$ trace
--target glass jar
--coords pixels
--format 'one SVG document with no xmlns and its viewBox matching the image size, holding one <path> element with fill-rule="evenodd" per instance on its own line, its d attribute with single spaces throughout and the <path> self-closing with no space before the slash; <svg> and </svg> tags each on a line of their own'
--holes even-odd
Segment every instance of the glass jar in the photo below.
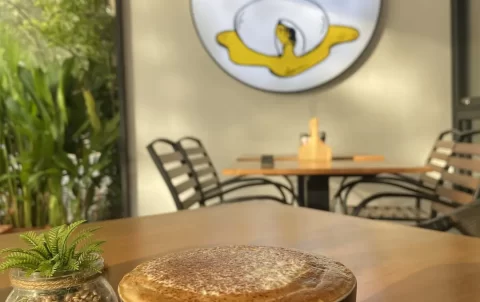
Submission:
<svg viewBox="0 0 480 302">
<path fill-rule="evenodd" d="M 102 275 L 95 272 L 78 272 L 53 276 L 54 277 L 44 277 L 36 273 L 29 276 L 23 271 L 18 269 L 12 269 L 10 272 L 10 278 L 13 289 L 5 302 L 118 302 L 116 294 L 112 287 Z M 98 264 L 103 270 L 103 260 Z"/>
</svg>

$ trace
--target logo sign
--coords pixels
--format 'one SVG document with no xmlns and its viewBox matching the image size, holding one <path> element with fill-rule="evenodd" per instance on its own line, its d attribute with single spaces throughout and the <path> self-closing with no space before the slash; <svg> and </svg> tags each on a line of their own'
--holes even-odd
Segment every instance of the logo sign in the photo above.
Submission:
<svg viewBox="0 0 480 302">
<path fill-rule="evenodd" d="M 191 0 L 192 15 L 199 36 L 209 54 L 227 73 L 244 83 L 259 89 L 276 92 L 296 92 L 310 89 L 323 84 L 339 76 L 356 61 L 368 45 L 375 31 L 381 8 L 381 0 Z"/>
</svg>

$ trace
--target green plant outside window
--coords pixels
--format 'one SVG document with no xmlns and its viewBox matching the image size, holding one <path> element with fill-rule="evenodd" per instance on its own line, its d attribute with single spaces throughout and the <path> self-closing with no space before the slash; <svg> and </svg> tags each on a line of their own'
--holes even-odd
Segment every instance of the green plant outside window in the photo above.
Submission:
<svg viewBox="0 0 480 302">
<path fill-rule="evenodd" d="M 0 224 L 11 224 L 17 227 L 33 227 L 54 226 L 83 219 L 93 220 L 118 216 L 121 211 L 118 148 L 117 144 L 119 133 L 119 106 L 114 49 L 115 18 L 107 0 L 2 0 L 0 4 Z"/>
</svg>

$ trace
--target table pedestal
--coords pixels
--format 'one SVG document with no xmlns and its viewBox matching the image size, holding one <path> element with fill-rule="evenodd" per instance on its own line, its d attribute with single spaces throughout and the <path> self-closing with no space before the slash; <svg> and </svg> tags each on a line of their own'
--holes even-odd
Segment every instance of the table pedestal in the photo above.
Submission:
<svg viewBox="0 0 480 302">
<path fill-rule="evenodd" d="M 326 211 L 330 211 L 330 205 L 329 182 L 329 176 L 320 175 L 316 176 L 310 176 L 307 181 L 306 200 L 306 207 Z"/>
</svg>

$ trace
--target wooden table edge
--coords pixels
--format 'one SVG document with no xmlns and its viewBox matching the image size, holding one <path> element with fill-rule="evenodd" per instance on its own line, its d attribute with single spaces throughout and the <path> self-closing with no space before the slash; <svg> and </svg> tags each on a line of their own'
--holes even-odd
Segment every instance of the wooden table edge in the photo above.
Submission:
<svg viewBox="0 0 480 302">
<path fill-rule="evenodd" d="M 334 176 L 357 176 L 376 175 L 384 173 L 392 173 L 413 174 L 424 173 L 433 171 L 432 169 L 426 166 L 412 166 L 410 167 L 382 167 L 346 168 L 322 169 L 303 169 L 299 168 L 297 169 L 275 168 L 229 168 L 221 170 L 223 175 L 231 176 L 252 175 L 267 175 L 271 176 L 288 175 L 298 175 L 311 176 L 315 175 Z"/>
<path fill-rule="evenodd" d="M 382 155 L 370 154 L 360 154 L 358 155 L 344 155 L 334 156 L 333 160 L 349 160 L 358 162 L 365 161 L 384 161 L 386 157 Z M 259 162 L 261 158 L 261 155 L 242 155 L 235 159 L 238 162 Z M 275 161 L 295 161 L 299 160 L 297 154 L 286 154 L 282 155 L 273 155 Z M 308 161 L 307 159 L 303 161 Z"/>
<path fill-rule="evenodd" d="M 478 289 L 471 281 L 472 276 L 479 276 L 477 266 L 480 266 L 480 259 L 476 252 L 480 246 L 480 240 L 476 238 L 424 229 L 388 222 L 378 221 L 303 208 L 299 208 L 268 201 L 254 201 L 180 212 L 162 214 L 100 222 L 96 224 L 124 227 L 142 221 L 143 227 L 151 232 L 141 240 L 151 244 L 157 244 L 158 253 L 152 253 L 148 250 L 138 252 L 140 257 L 124 261 L 117 261 L 116 267 L 110 267 L 108 271 L 109 279 L 119 281 L 122 276 L 137 265 L 139 260 L 144 261 L 163 254 L 197 247 L 225 245 L 232 245 L 231 234 L 225 236 L 219 233 L 219 240 L 213 237 L 207 240 L 202 238 L 184 245 L 177 243 L 170 244 L 162 243 L 162 239 L 168 239 L 167 233 L 157 232 L 161 228 L 153 229 L 150 224 L 159 221 L 158 226 L 181 223 L 203 230 L 190 222 L 188 218 L 196 216 L 206 222 L 206 217 L 212 217 L 214 222 L 219 217 L 225 217 L 225 213 L 258 213 L 270 213 L 274 211 L 278 211 L 276 218 L 280 218 L 287 214 L 287 210 L 306 214 L 291 216 L 301 222 L 305 219 L 314 226 L 321 226 L 321 229 L 312 228 L 309 234 L 313 236 L 310 240 L 308 236 L 293 241 L 291 237 L 282 235 L 284 230 L 280 230 L 273 235 L 273 239 L 263 243 L 265 239 L 261 236 L 257 237 L 255 231 L 250 230 L 251 235 L 245 236 L 252 239 L 251 244 L 262 243 L 258 245 L 277 246 L 279 241 L 286 247 L 303 250 L 311 253 L 329 256 L 340 261 L 352 269 L 356 274 L 360 290 L 359 301 L 392 301 L 381 297 L 394 297 L 410 290 L 408 285 L 421 283 L 414 289 L 423 290 L 421 278 L 416 278 L 417 274 L 429 269 L 444 265 L 475 265 L 473 275 L 471 270 L 441 269 L 428 275 L 435 278 L 436 283 L 427 280 L 424 284 L 434 291 L 436 286 L 449 283 L 439 283 L 444 280 L 443 275 L 448 276 L 453 274 L 449 280 L 454 288 L 452 294 L 464 293 L 461 289 L 468 293 L 468 289 Z M 366 257 L 366 261 L 358 260 L 349 260 L 364 257 L 369 250 L 357 250 L 350 248 L 348 240 L 343 243 L 341 238 L 329 240 L 332 230 L 330 224 L 320 223 L 324 221 L 330 221 L 335 214 L 336 227 L 346 226 L 343 232 L 348 233 L 360 229 L 364 231 L 373 232 L 379 231 L 383 240 L 377 242 L 381 245 L 377 247 L 376 237 L 366 238 L 364 245 L 370 244 L 374 252 L 379 251 L 379 258 Z M 415 263 L 416 252 L 414 244 L 416 240 L 409 241 L 409 246 L 405 244 L 404 238 L 417 238 L 424 247 L 420 251 L 425 257 L 426 251 L 433 253 L 431 259 L 431 265 L 422 267 L 421 263 Z M 392 278 L 383 281 L 382 276 L 389 276 L 396 275 L 399 271 L 387 269 L 389 264 L 397 268 L 407 266 L 400 279 Z M 453 255 L 455 251 L 439 249 L 439 257 L 434 248 L 445 247 L 454 249 L 457 243 L 461 246 L 466 246 L 467 250 L 458 249 L 458 257 Z M 234 225 L 238 226 L 240 234 L 246 231 L 242 229 L 245 216 L 239 214 Z M 400 233 L 400 242 L 386 242 L 385 233 L 394 235 Z M 279 227 L 268 220 L 265 227 L 267 231 Z M 0 282 L 0 290 L 6 295 L 9 290 L 9 286 Z M 446 299 L 437 300 L 427 299 L 420 301 L 454 301 L 447 291 Z M 394 301 L 418 301 L 411 298 L 416 296 L 407 293 L 406 297 L 411 299 L 395 299 Z M 165 222 L 167 216 L 183 216 L 184 218 Z M 479 297 L 472 294 L 466 298 L 457 301 L 477 301 L 471 297 Z M 109 238 L 103 238 L 107 240 L 107 248 L 112 253 L 119 253 L 108 246 Z M 433 297 L 426 290 L 418 293 L 425 293 L 424 297 Z M 126 239 L 120 229 L 118 239 Z M 451 246 L 437 245 L 441 242 L 449 242 Z M 156 238 L 160 238 L 157 243 L 148 241 Z M 319 233 L 325 233 L 325 237 L 314 235 Z M 404 243 L 399 249 L 395 245 Z M 168 246 L 167 250 L 162 250 L 164 245 Z M 466 283 L 467 287 L 456 285 Z M 459 277 L 463 282 L 455 282 Z M 116 239 L 114 233 L 110 239 Z M 474 255 L 468 258 L 462 255 Z M 147 219 L 151 223 L 144 223 Z M 207 211 L 210 215 L 204 216 Z M 407 261 L 409 256 L 412 261 Z M 390 253 L 400 250 L 394 254 Z M 411 281 L 405 285 L 407 280 Z M 218 224 L 214 223 L 213 228 Z"/>
</svg>

